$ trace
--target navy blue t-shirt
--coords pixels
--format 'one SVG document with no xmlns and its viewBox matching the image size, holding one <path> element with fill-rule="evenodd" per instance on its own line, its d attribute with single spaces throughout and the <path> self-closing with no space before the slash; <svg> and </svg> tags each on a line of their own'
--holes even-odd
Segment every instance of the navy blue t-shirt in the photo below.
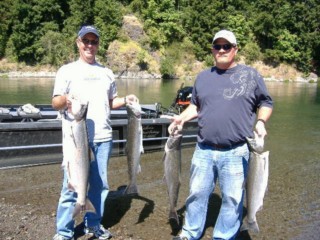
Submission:
<svg viewBox="0 0 320 240">
<path fill-rule="evenodd" d="M 272 108 L 273 104 L 272 100 L 268 92 L 262 76 L 253 68 L 243 65 L 239 65 L 227 70 L 222 70 L 215 67 L 205 70 L 198 74 L 193 89 L 191 102 L 198 107 L 198 123 L 199 127 L 198 136 L 198 142 L 208 144 L 216 144 L 228 147 L 246 140 L 245 137 L 252 137 L 256 114 L 258 108 L 264 106 Z"/>
</svg>

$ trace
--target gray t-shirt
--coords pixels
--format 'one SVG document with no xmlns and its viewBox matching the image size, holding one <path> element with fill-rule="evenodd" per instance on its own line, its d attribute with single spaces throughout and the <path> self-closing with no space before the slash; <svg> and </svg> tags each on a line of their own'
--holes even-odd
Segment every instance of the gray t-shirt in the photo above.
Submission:
<svg viewBox="0 0 320 240">
<path fill-rule="evenodd" d="M 273 104 L 272 100 L 268 92 L 262 77 L 255 69 L 247 66 L 238 64 L 237 66 L 227 70 L 222 70 L 215 67 L 202 71 L 197 77 L 193 89 L 191 102 L 198 107 L 198 123 L 199 127 L 198 136 L 198 142 L 210 145 L 212 144 L 221 145 L 227 147 L 246 141 L 245 137 L 252 137 L 253 133 L 253 126 L 255 122 L 257 109 L 262 106 L 264 106 L 272 108 Z"/>
<path fill-rule="evenodd" d="M 53 94 L 53 96 L 58 95 L 63 95 L 66 93 L 76 96 L 84 101 L 88 101 L 87 122 L 89 138 L 89 142 L 97 142 L 110 141 L 112 138 L 112 131 L 110 117 L 110 111 L 109 101 L 113 99 L 118 95 L 113 72 L 109 69 L 97 63 L 93 64 L 89 64 L 79 60 L 63 66 L 57 72 Z"/>
</svg>

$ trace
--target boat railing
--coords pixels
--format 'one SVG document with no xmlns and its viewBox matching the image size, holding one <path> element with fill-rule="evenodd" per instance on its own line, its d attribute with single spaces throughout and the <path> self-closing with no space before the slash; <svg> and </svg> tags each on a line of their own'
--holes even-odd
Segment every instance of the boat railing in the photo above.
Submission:
<svg viewBox="0 0 320 240">
<path fill-rule="evenodd" d="M 59 143 L 55 144 L 41 144 L 33 145 L 15 146 L 10 146 L 0 147 L 0 151 L 17 150 L 37 149 L 46 148 L 62 147 L 62 143 Z M 167 137 L 157 137 L 155 138 L 146 138 L 142 140 L 145 141 L 153 141 L 162 140 L 166 140 L 169 138 Z M 125 139 L 122 139 L 118 140 L 113 140 L 113 143 L 125 143 L 128 141 Z M 182 137 L 185 139 L 190 138 L 196 138 L 196 135 L 187 135 Z"/>
</svg>

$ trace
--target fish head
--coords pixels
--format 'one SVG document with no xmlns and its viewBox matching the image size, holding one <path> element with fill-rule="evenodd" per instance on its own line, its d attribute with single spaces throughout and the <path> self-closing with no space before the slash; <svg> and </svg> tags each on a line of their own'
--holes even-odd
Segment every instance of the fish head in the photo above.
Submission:
<svg viewBox="0 0 320 240">
<path fill-rule="evenodd" d="M 141 106 L 138 102 L 132 102 L 134 103 L 130 103 L 126 105 L 127 113 L 128 111 L 129 116 L 134 116 L 138 118 L 140 118 L 143 112 Z"/>
<path fill-rule="evenodd" d="M 88 102 L 86 101 L 84 101 L 76 97 L 72 96 L 69 99 L 71 103 L 71 113 L 74 117 L 78 121 L 85 118 L 86 116 L 88 106 Z"/>
<path fill-rule="evenodd" d="M 171 150 L 174 149 L 179 149 L 181 148 L 182 136 L 183 136 L 181 132 L 176 132 L 175 134 L 171 134 L 169 137 L 165 146 L 165 150 L 166 152 Z"/>
<path fill-rule="evenodd" d="M 250 150 L 258 153 L 262 153 L 264 149 L 264 138 L 260 136 L 255 132 L 253 132 L 254 134 L 254 138 L 252 138 L 246 137 L 246 139 L 248 143 Z"/>
</svg>

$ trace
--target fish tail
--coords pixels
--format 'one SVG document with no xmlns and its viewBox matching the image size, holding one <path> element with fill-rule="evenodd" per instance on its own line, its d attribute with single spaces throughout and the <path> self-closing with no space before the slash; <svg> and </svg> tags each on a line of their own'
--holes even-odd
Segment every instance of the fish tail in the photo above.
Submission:
<svg viewBox="0 0 320 240">
<path fill-rule="evenodd" d="M 75 207 L 73 211 L 72 217 L 74 218 L 82 212 L 84 211 L 87 212 L 91 212 L 95 213 L 96 212 L 95 208 L 90 200 L 87 198 L 84 206 L 80 205 L 82 204 L 77 203 L 76 202 Z"/>
<path fill-rule="evenodd" d="M 171 211 L 170 211 L 169 215 L 169 219 L 174 219 L 179 226 L 179 218 L 177 212 L 178 211 L 173 210 Z"/>
<path fill-rule="evenodd" d="M 128 188 L 126 188 L 124 193 L 127 195 L 136 195 L 140 194 L 138 192 L 138 188 L 136 184 L 131 184 L 126 187 Z"/>
<path fill-rule="evenodd" d="M 246 219 L 247 220 L 244 220 L 242 225 L 240 229 L 240 231 L 247 231 L 245 230 L 255 233 L 259 233 L 259 227 L 257 221 L 254 221 L 250 222 Z"/>
</svg>

